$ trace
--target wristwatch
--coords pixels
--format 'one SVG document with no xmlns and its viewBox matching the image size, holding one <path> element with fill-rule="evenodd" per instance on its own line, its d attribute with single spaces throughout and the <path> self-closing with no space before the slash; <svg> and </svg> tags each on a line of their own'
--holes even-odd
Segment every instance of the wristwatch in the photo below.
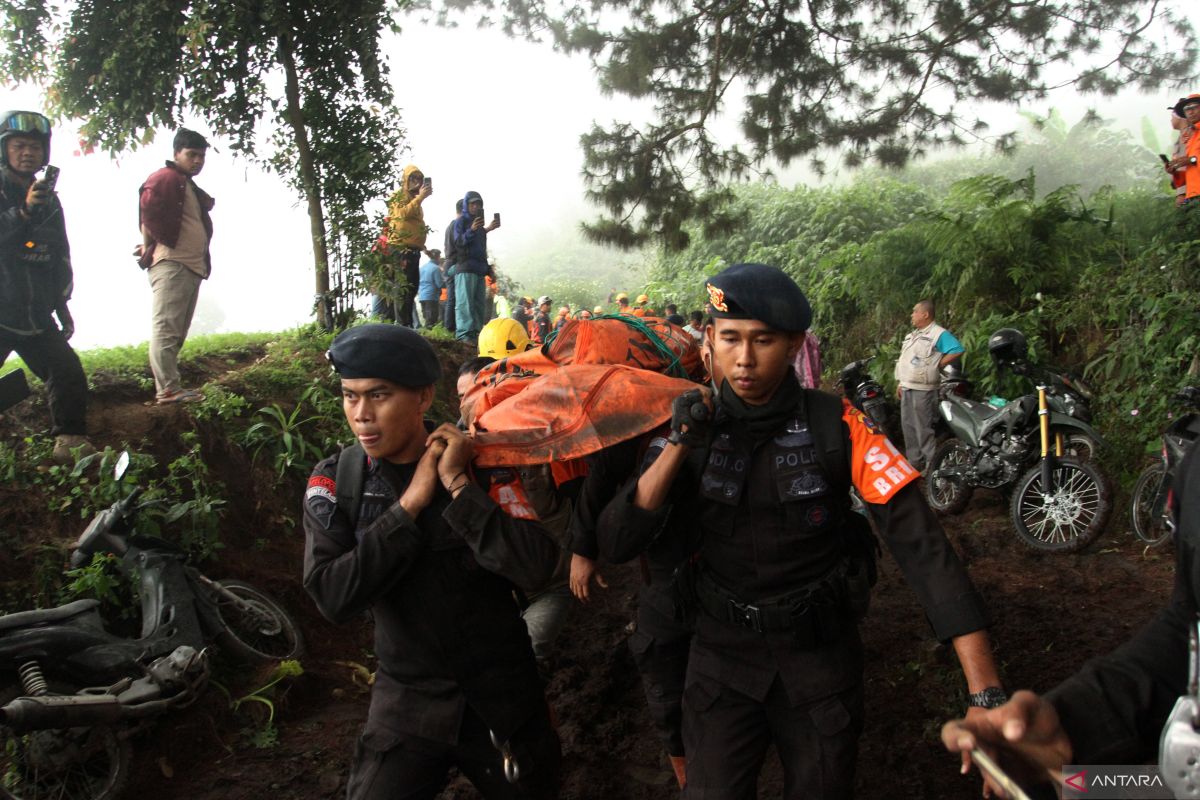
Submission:
<svg viewBox="0 0 1200 800">
<path fill-rule="evenodd" d="M 999 707 L 1008 701 L 1008 695 L 1001 687 L 995 686 L 990 686 L 976 693 L 972 693 L 968 695 L 968 706 L 989 709 Z"/>
</svg>

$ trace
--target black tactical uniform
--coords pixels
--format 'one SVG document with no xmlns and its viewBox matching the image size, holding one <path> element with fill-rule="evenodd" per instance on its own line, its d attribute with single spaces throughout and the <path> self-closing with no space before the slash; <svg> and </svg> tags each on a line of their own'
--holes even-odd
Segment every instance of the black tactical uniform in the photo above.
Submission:
<svg viewBox="0 0 1200 800">
<path fill-rule="evenodd" d="M 678 616 L 673 588 L 673 573 L 692 553 L 694 543 L 684 530 L 676 536 L 660 537 L 644 552 L 646 581 L 639 587 L 636 625 L 628 643 L 643 683 L 649 713 L 669 755 L 677 759 L 684 755 L 681 707 L 692 626 Z M 583 484 L 571 527 L 571 548 L 574 553 L 596 561 L 599 557 L 596 532 L 599 517 L 606 505 L 637 470 L 643 439 L 638 438 L 608 448 L 588 459 L 589 473 Z M 660 453 L 666 439 L 652 437 L 645 450 L 643 463 L 648 465 Z"/>
<path fill-rule="evenodd" d="M 453 500 L 439 483 L 433 500 L 414 520 L 397 502 L 415 473 L 416 464 L 395 464 L 371 459 L 366 462 L 356 524 L 351 523 L 353 512 L 338 505 L 338 455 L 315 467 L 304 501 L 305 552 L 304 585 L 326 618 L 342 623 L 369 609 L 373 616 L 378 664 L 367 723 L 357 745 L 349 782 L 350 799 L 432 798 L 444 786 L 450 766 L 457 766 L 487 798 L 557 797 L 561 750 L 549 716 L 528 635 L 513 596 L 513 588 L 544 585 L 554 568 L 560 549 L 538 523 L 508 518 L 477 482 L 467 485 Z M 370 336 L 383 327 L 382 336 L 409 344 L 420 335 L 398 326 L 374 325 L 352 329 L 356 336 Z M 520 770 L 520 786 L 505 781 L 500 754 L 490 735 L 509 746 Z M 395 358 L 395 344 L 383 348 L 398 371 L 412 369 L 411 361 Z M 348 359 L 336 340 L 330 352 L 335 364 Z M 427 355 L 437 370 L 431 347 Z"/>
<path fill-rule="evenodd" d="M 769 744 L 774 741 L 785 769 L 784 797 L 839 798 L 852 796 L 857 740 L 863 724 L 863 655 L 855 620 L 865 611 L 873 543 L 862 519 L 849 508 L 852 425 L 862 425 L 858 417 L 843 423 L 838 398 L 801 388 L 791 370 L 766 406 L 746 406 L 725 382 L 707 448 L 693 448 L 663 507 L 651 512 L 634 507 L 635 481 L 607 506 L 599 525 L 600 552 L 611 561 L 626 561 L 660 538 L 699 528 L 702 539 L 689 591 L 696 614 L 683 706 L 688 798 L 754 798 L 758 772 Z M 885 504 L 869 505 L 871 516 L 919 597 L 938 638 L 944 641 L 986 627 L 984 605 L 910 475 Z M 755 306 L 750 297 L 763 290 L 764 278 L 755 271 L 743 281 L 712 279 L 721 291 L 713 295 L 714 303 L 733 310 L 738 299 L 755 312 L 741 317 L 761 320 L 778 330 L 804 330 L 808 323 L 790 328 L 796 305 L 784 287 L 771 296 L 784 310 Z"/>
</svg>

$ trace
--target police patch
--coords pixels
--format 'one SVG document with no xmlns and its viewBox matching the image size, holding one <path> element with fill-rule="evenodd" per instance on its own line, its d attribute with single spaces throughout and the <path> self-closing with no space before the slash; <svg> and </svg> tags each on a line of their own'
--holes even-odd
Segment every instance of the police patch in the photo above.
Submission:
<svg viewBox="0 0 1200 800">
<path fill-rule="evenodd" d="M 308 501 L 314 498 L 322 498 L 332 503 L 336 503 L 336 484 L 334 480 L 326 476 L 312 476 L 308 483 L 308 487 L 305 494 L 305 500 Z"/>
</svg>

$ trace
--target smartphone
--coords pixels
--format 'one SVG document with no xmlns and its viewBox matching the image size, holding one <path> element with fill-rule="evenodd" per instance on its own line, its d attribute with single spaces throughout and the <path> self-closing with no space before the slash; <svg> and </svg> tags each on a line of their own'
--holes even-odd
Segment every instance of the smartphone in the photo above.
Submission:
<svg viewBox="0 0 1200 800">
<path fill-rule="evenodd" d="M 432 181 L 431 177 L 426 176 L 423 180 L 423 185 L 432 189 Z"/>
<path fill-rule="evenodd" d="M 1164 154 L 1159 153 L 1158 156 L 1162 162 L 1162 163 L 1167 164 L 1169 163 L 1170 159 Z"/>
<path fill-rule="evenodd" d="M 493 214 L 493 220 L 494 224 L 500 224 L 500 215 L 498 212 Z"/>
<path fill-rule="evenodd" d="M 56 166 L 48 165 L 45 169 L 45 172 L 42 181 L 48 192 L 54 192 L 60 171 Z"/>
</svg>

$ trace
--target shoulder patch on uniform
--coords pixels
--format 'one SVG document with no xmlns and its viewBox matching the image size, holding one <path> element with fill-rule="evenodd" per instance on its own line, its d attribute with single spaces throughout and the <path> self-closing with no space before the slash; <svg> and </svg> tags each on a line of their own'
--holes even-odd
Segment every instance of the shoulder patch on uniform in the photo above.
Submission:
<svg viewBox="0 0 1200 800">
<path fill-rule="evenodd" d="M 306 501 L 319 497 L 327 500 L 332 503 L 336 503 L 336 481 L 328 476 L 315 475 L 310 478 L 305 496 Z"/>
<path fill-rule="evenodd" d="M 511 518 L 536 521 L 538 517 L 526 491 L 521 481 L 514 471 L 510 471 L 511 479 L 503 480 L 497 476 L 493 476 L 488 485 L 488 493 L 492 500 L 500 507 L 503 512 Z"/>
<path fill-rule="evenodd" d="M 852 481 L 865 501 L 874 504 L 886 504 L 900 489 L 920 476 L 888 438 L 882 434 L 866 415 L 848 402 L 843 402 L 843 419 L 849 429 L 851 445 L 851 469 Z"/>
</svg>

